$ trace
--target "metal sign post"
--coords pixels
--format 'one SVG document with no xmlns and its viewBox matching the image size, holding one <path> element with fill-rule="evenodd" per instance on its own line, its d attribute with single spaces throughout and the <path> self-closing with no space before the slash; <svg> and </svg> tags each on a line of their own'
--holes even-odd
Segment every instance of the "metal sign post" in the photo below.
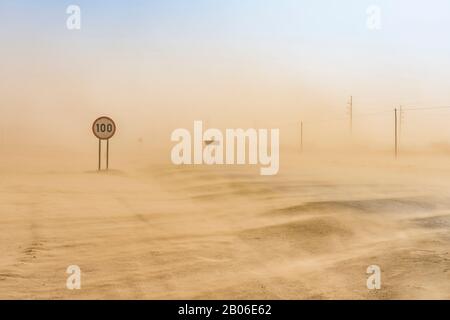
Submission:
<svg viewBox="0 0 450 320">
<path fill-rule="evenodd" d="M 98 161 L 98 171 L 102 170 L 101 169 L 101 139 L 98 140 L 99 144 Z"/>
<path fill-rule="evenodd" d="M 98 171 L 101 171 L 101 158 L 102 140 L 106 140 L 106 170 L 110 169 L 109 168 L 109 139 L 113 137 L 116 131 L 116 127 L 115 123 L 111 118 L 103 116 L 95 120 L 92 126 L 92 130 L 95 136 L 99 139 L 98 160 Z"/>
</svg>

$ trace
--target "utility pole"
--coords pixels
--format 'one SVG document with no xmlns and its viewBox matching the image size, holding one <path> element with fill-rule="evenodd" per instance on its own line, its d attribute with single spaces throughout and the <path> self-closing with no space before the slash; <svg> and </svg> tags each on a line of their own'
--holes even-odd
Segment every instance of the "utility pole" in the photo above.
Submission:
<svg viewBox="0 0 450 320">
<path fill-rule="evenodd" d="M 353 98 L 354 97 L 350 96 L 350 100 L 348 104 L 348 109 L 350 120 L 349 124 L 350 126 L 350 134 L 352 134 L 353 128 Z"/>
<path fill-rule="evenodd" d="M 300 124 L 300 150 L 302 154 L 303 151 L 303 121 L 301 121 Z"/>
<path fill-rule="evenodd" d="M 399 146 L 400 146 L 402 139 L 402 129 L 404 117 L 404 113 L 402 109 L 402 106 L 400 106 L 399 109 L 399 128 L 398 134 L 399 134 L 398 138 Z"/>
<path fill-rule="evenodd" d="M 398 152 L 398 127 L 397 112 L 397 108 L 394 109 L 395 121 L 395 157 L 397 160 Z"/>
</svg>

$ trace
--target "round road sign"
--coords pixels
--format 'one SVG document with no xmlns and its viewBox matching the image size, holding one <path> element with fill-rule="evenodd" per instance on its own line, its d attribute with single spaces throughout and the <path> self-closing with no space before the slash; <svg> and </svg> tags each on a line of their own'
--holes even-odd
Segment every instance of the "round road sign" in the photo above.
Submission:
<svg viewBox="0 0 450 320">
<path fill-rule="evenodd" d="M 95 120 L 92 127 L 93 132 L 95 136 L 99 139 L 103 140 L 107 140 L 113 137 L 116 131 L 116 126 L 114 122 L 111 118 L 103 116 Z"/>
</svg>

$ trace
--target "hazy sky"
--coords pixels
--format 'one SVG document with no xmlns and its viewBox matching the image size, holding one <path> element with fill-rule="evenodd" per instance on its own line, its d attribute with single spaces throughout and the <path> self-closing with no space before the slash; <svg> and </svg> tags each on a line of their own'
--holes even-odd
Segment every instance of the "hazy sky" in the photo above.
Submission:
<svg viewBox="0 0 450 320">
<path fill-rule="evenodd" d="M 311 120 L 332 117 L 345 117 L 345 105 L 349 95 L 355 96 L 355 109 L 362 113 L 390 109 L 397 105 L 449 105 L 450 45 L 448 34 L 450 27 L 450 2 L 446 0 L 385 0 L 375 1 L 353 0 L 258 0 L 64 1 L 0 0 L 0 70 L 2 77 L 0 84 L 1 124 L 4 137 L 18 126 L 26 126 L 20 130 L 25 139 L 31 135 L 26 128 L 37 128 L 37 134 L 55 139 L 83 140 L 93 138 L 83 136 L 96 116 L 106 114 L 116 118 L 127 138 L 154 135 L 167 140 L 169 131 L 177 127 L 190 125 L 193 119 L 205 119 L 213 126 L 252 126 L 260 124 L 296 123 L 300 119 Z M 66 27 L 66 7 L 72 4 L 81 6 L 81 31 L 69 31 Z M 381 8 L 381 30 L 370 30 L 366 25 L 367 9 L 371 4 Z M 443 121 L 439 115 L 431 121 Z"/>
</svg>

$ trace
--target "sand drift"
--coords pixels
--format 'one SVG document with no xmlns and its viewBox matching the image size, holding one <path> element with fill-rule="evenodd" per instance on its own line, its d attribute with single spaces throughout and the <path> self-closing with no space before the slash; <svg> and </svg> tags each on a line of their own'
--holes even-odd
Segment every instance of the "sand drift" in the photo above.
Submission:
<svg viewBox="0 0 450 320">
<path fill-rule="evenodd" d="M 0 186 L 0 298 L 101 299 L 331 299 L 397 299 L 450 298 L 450 198 L 448 192 L 450 171 L 444 169 L 429 169 L 384 159 L 369 165 L 344 164 L 338 161 L 322 161 L 294 158 L 289 163 L 285 163 L 276 177 L 259 176 L 254 168 L 157 165 L 135 170 L 103 173 L 77 171 L 21 173 L 3 171 Z M 70 265 L 78 265 L 82 272 L 82 290 L 67 290 L 65 269 Z M 371 265 L 381 266 L 382 286 L 380 290 L 368 290 L 366 268 Z"/>
</svg>

